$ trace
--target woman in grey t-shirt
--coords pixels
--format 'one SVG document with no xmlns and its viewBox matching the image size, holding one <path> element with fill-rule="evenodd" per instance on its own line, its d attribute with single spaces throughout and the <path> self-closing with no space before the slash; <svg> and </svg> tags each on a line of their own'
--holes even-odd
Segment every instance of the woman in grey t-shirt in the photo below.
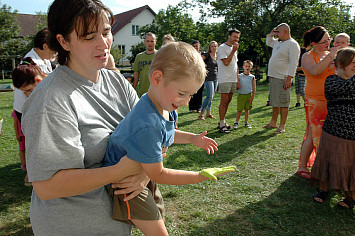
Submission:
<svg viewBox="0 0 355 236">
<path fill-rule="evenodd" d="M 107 184 L 117 182 L 114 187 L 128 187 L 118 192 L 119 194 L 133 192 L 128 198 L 132 198 L 139 193 L 148 181 L 139 164 L 124 158 L 116 165 L 102 168 L 101 165 L 104 157 L 109 135 L 138 101 L 136 93 L 124 77 L 117 73 L 105 69 L 112 43 L 111 27 L 113 20 L 112 12 L 98 0 L 55 0 L 50 7 L 48 17 L 49 38 L 48 43 L 51 49 L 58 52 L 59 67 L 38 85 L 29 98 L 23 109 L 23 130 L 26 136 L 26 143 L 28 156 L 27 163 L 29 178 L 33 185 L 30 212 L 31 224 L 35 235 L 131 235 L 131 226 L 112 219 L 112 202 L 104 187 Z"/>
</svg>

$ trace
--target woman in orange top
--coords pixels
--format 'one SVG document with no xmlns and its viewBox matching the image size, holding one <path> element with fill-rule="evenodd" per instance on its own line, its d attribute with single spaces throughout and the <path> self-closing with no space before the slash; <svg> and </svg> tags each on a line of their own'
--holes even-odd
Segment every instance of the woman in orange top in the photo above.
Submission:
<svg viewBox="0 0 355 236">
<path fill-rule="evenodd" d="M 306 77 L 306 85 L 305 90 L 306 100 L 305 104 L 306 118 L 307 125 L 304 139 L 302 144 L 300 156 L 299 166 L 297 173 L 303 177 L 309 179 L 311 178 L 310 173 L 307 167 L 312 167 L 315 159 L 318 148 L 320 136 L 322 131 L 323 124 L 327 114 L 327 102 L 324 95 L 324 84 L 327 77 L 334 74 L 335 67 L 333 61 L 339 48 L 334 46 L 329 52 L 331 38 L 327 30 L 323 26 L 318 26 L 307 31 L 303 37 L 303 46 L 305 47 L 312 46 L 312 50 L 304 54 L 301 61 L 302 67 Z"/>
</svg>

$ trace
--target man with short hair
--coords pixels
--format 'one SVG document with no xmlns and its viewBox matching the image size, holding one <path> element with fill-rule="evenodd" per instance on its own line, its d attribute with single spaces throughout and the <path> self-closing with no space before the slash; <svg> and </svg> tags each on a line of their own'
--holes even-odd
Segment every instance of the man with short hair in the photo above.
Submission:
<svg viewBox="0 0 355 236">
<path fill-rule="evenodd" d="M 300 48 L 298 43 L 291 37 L 290 28 L 286 23 L 281 23 L 268 34 L 266 38 L 266 44 L 273 48 L 271 57 L 269 60 L 268 71 L 268 75 L 270 79 L 270 104 L 273 108 L 271 121 L 262 127 L 265 128 L 277 128 L 274 134 L 279 134 L 285 132 L 285 126 L 289 109 L 290 101 L 292 79 L 296 72 L 297 67 L 300 54 Z M 279 112 L 280 114 L 280 125 L 277 127 L 277 121 Z"/>
<path fill-rule="evenodd" d="M 134 75 L 134 79 L 133 86 L 137 91 L 138 96 L 140 97 L 145 93 L 147 92 L 150 86 L 149 75 L 148 76 L 149 69 L 155 54 L 157 50 L 155 49 L 156 43 L 156 38 L 155 34 L 149 32 L 145 34 L 144 42 L 146 49 L 145 51 L 138 54 L 137 55 L 135 59 L 133 67 Z"/>
<path fill-rule="evenodd" d="M 31 57 L 34 62 L 40 67 L 43 72 L 48 74 L 52 72 L 51 60 L 53 59 L 56 53 L 49 48 L 46 42 L 49 32 L 48 33 L 48 28 L 45 28 L 41 30 L 35 35 L 34 42 L 34 47 L 31 51 L 26 54 L 24 58 L 29 57 Z"/>
<path fill-rule="evenodd" d="M 217 59 L 218 71 L 217 75 L 218 87 L 217 93 L 221 93 L 221 98 L 219 108 L 219 116 L 220 120 L 218 126 L 219 132 L 224 133 L 230 133 L 230 126 L 226 123 L 225 118 L 228 108 L 233 96 L 237 89 L 237 83 L 239 79 L 238 77 L 239 75 L 237 52 L 239 45 L 240 31 L 235 29 L 229 30 L 228 39 L 225 43 L 220 45 L 217 51 Z"/>
</svg>

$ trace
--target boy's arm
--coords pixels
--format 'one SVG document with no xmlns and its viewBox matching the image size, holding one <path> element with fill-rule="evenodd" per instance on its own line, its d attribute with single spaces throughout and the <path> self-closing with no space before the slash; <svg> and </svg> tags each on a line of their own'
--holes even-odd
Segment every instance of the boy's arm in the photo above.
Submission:
<svg viewBox="0 0 355 236">
<path fill-rule="evenodd" d="M 209 179 L 216 181 L 218 176 L 224 175 L 231 172 L 235 171 L 236 167 L 232 166 L 220 168 L 212 168 L 204 169 L 199 172 L 170 169 L 168 169 L 163 167 L 163 162 L 148 164 L 142 164 L 143 169 L 151 180 L 159 184 L 179 185 L 199 183 L 205 181 Z"/>
<path fill-rule="evenodd" d="M 181 144 L 191 143 L 192 144 L 196 146 L 206 150 L 208 154 L 212 153 L 213 154 L 215 150 L 218 150 L 217 146 L 219 145 L 212 139 L 207 137 L 206 138 L 207 131 L 202 132 L 204 133 L 198 134 L 194 134 L 189 132 L 185 132 L 180 130 L 175 130 L 175 132 L 174 143 Z"/>
<path fill-rule="evenodd" d="M 179 185 L 199 183 L 207 180 L 210 179 L 202 175 L 198 172 L 190 171 L 179 170 L 164 168 L 162 162 L 157 162 L 159 163 L 147 164 L 141 164 L 144 170 L 147 174 L 150 179 L 155 182 L 159 184 Z"/>
</svg>

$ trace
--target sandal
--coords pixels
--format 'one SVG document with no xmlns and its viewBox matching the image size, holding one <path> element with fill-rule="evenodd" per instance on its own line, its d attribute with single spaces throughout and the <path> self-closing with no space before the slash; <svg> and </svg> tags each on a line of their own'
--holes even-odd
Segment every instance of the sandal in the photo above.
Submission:
<svg viewBox="0 0 355 236">
<path fill-rule="evenodd" d="M 204 120 L 206 119 L 202 116 L 204 115 L 199 115 L 198 118 L 200 120 Z"/>
<path fill-rule="evenodd" d="M 296 173 L 302 177 L 307 179 L 311 179 L 311 172 L 309 171 L 303 171 L 297 170 L 297 172 Z"/>
<path fill-rule="evenodd" d="M 352 209 L 355 204 L 355 200 L 352 199 L 352 197 L 348 197 L 338 203 L 338 206 L 342 208 Z"/>
<path fill-rule="evenodd" d="M 274 132 L 274 134 L 280 134 L 285 132 L 285 129 L 281 130 L 283 129 L 277 128 Z"/>
<path fill-rule="evenodd" d="M 224 133 L 230 133 L 230 130 L 228 130 L 227 126 L 221 126 L 223 127 L 219 127 L 219 132 Z"/>
<path fill-rule="evenodd" d="M 211 113 L 210 115 L 206 115 L 206 119 L 207 118 L 215 119 L 215 118 Z"/>
<path fill-rule="evenodd" d="M 265 125 L 261 127 L 265 129 L 272 129 L 277 128 L 275 125 L 275 127 L 268 124 Z"/>
<path fill-rule="evenodd" d="M 316 194 L 313 196 L 313 200 L 318 203 L 321 204 L 327 199 L 329 193 L 322 190 L 318 190 Z M 321 200 L 316 200 L 316 198 L 320 199 Z"/>
</svg>

